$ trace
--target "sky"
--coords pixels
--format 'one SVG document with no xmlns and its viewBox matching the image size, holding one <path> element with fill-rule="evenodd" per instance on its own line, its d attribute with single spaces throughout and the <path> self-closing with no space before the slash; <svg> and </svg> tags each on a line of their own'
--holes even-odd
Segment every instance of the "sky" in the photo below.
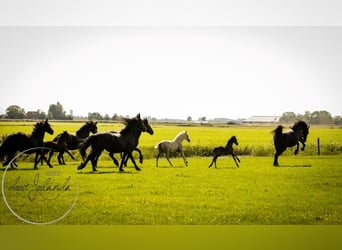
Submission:
<svg viewBox="0 0 342 250">
<path fill-rule="evenodd" d="M 315 18 L 312 26 L 293 25 L 287 26 L 285 21 L 279 25 L 269 25 L 268 21 L 261 25 L 240 25 L 241 21 L 233 22 L 208 22 L 214 19 L 199 19 L 197 13 L 194 17 L 201 21 L 196 24 L 190 23 L 183 17 L 184 25 L 170 22 L 170 18 L 156 25 L 155 20 L 145 19 L 138 26 L 132 18 L 128 23 L 121 22 L 117 25 L 107 21 L 107 25 L 89 25 L 88 20 L 83 25 L 70 21 L 74 26 L 65 25 L 59 26 L 46 16 L 46 24 L 37 26 L 37 19 L 31 18 L 31 22 L 23 24 L 26 19 L 5 20 L 5 25 L 0 27 L 0 113 L 4 113 L 7 107 L 14 104 L 22 107 L 27 111 L 40 109 L 46 112 L 50 104 L 60 102 L 68 114 L 73 109 L 73 114 L 85 116 L 90 112 L 97 112 L 110 115 L 116 114 L 132 116 L 139 112 L 146 117 L 185 119 L 190 116 L 194 119 L 204 116 L 209 119 L 220 117 L 231 118 L 247 118 L 254 115 L 280 115 L 284 112 L 304 113 L 305 111 L 326 110 L 335 115 L 342 115 L 342 26 L 317 26 Z M 261 18 L 250 19 L 250 24 Z"/>
</svg>

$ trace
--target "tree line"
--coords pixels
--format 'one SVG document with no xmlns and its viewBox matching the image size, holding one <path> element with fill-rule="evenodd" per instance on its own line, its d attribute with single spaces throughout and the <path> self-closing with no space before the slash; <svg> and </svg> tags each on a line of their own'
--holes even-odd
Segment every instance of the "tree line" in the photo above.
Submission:
<svg viewBox="0 0 342 250">
<path fill-rule="evenodd" d="M 5 115 L 0 115 L 0 119 L 43 119 L 66 120 L 72 120 L 75 118 L 72 113 L 72 110 L 68 115 L 59 101 L 55 104 L 50 104 L 47 113 L 41 110 L 34 111 L 30 111 L 26 112 L 25 109 L 17 105 L 12 105 L 7 107 Z M 83 118 L 91 120 L 115 120 L 119 115 L 115 114 L 111 117 L 107 114 L 103 116 L 98 112 L 89 112 L 87 117 L 75 117 L 78 118 Z"/>
<path fill-rule="evenodd" d="M 25 112 L 24 108 L 17 105 L 12 105 L 7 108 L 5 114 L 0 116 L 0 118 L 5 119 L 42 119 L 67 120 L 73 120 L 74 118 L 72 114 L 67 114 L 63 107 L 61 103 L 57 102 L 56 104 L 50 104 L 47 113 L 41 110 Z M 331 124 L 342 125 L 342 116 L 337 116 L 333 117 L 328 111 L 322 110 L 324 111 L 317 111 L 311 112 L 307 111 L 303 114 L 296 114 L 293 112 L 284 112 L 280 118 L 278 122 L 285 123 L 293 123 L 299 120 L 303 120 L 311 124 Z M 87 117 L 78 117 L 81 118 L 86 118 L 90 120 L 114 120 L 119 116 L 115 113 L 112 117 L 107 114 L 103 116 L 98 112 L 89 112 Z M 192 117 L 188 116 L 187 121 L 192 122 Z M 202 117 L 198 120 L 205 121 L 206 117 Z"/>
<path fill-rule="evenodd" d="M 306 110 L 304 114 L 296 114 L 293 112 L 284 112 L 280 118 L 279 121 L 282 123 L 292 123 L 301 120 L 308 122 L 310 124 L 331 124 L 342 125 L 342 118 L 341 116 L 337 116 L 333 117 L 330 112 L 323 110 L 321 111 L 315 111 L 311 113 L 311 112 L 307 111 Z"/>
</svg>

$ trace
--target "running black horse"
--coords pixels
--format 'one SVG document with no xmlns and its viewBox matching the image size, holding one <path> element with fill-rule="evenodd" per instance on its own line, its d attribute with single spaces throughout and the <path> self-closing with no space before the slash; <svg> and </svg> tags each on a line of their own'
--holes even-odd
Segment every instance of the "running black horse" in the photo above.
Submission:
<svg viewBox="0 0 342 250">
<path fill-rule="evenodd" d="M 85 152 L 87 148 L 91 146 L 91 151 L 84 162 L 82 162 L 78 168 L 78 170 L 85 168 L 90 159 L 91 160 L 93 171 L 97 171 L 96 170 L 97 161 L 104 149 L 111 153 L 124 153 L 121 161 L 119 170 L 123 172 L 123 166 L 125 161 L 127 157 L 130 158 L 135 167 L 136 170 L 141 170 L 136 164 L 134 159 L 132 155 L 132 151 L 136 148 L 138 131 L 146 132 L 146 127 L 140 117 L 140 113 L 135 117 L 130 119 L 128 118 L 121 118 L 122 123 L 123 123 L 127 126 L 118 133 L 104 132 L 106 133 L 99 133 L 91 136 L 86 140 L 81 149 L 81 151 Z"/>
<path fill-rule="evenodd" d="M 215 168 L 217 168 L 216 162 L 218 157 L 225 155 L 229 155 L 230 154 L 234 160 L 237 167 L 239 168 L 239 166 L 238 162 L 240 162 L 240 160 L 236 154 L 234 152 L 233 148 L 233 144 L 238 145 L 238 142 L 236 136 L 232 136 L 227 142 L 226 146 L 224 148 L 223 146 L 215 147 L 213 151 L 214 156 L 213 157 L 212 161 L 209 166 L 209 168 L 214 164 L 215 164 Z"/>
<path fill-rule="evenodd" d="M 137 151 L 139 154 L 139 161 L 142 165 L 143 161 L 143 156 L 141 150 L 137 147 L 139 142 L 139 139 L 142 133 L 142 131 L 141 130 L 137 130 L 137 134 L 135 144 L 136 142 L 136 146 L 134 150 L 132 151 Z M 146 128 L 146 132 L 151 135 L 155 134 L 150 124 L 149 123 L 147 118 L 145 118 L 144 117 L 143 122 Z M 113 152 L 109 152 L 109 155 L 113 161 L 116 166 L 119 166 L 119 164 L 115 157 Z M 124 166 L 128 166 L 127 165 L 128 158 L 126 158 L 124 162 Z M 111 131 L 111 133 L 118 133 L 120 132 L 115 131 Z M 122 157 L 123 159 L 123 155 L 121 155 Z"/>
<path fill-rule="evenodd" d="M 48 162 L 43 153 L 41 148 L 38 147 L 44 147 L 43 141 L 45 133 L 53 134 L 53 130 L 48 122 L 47 118 L 47 120 L 36 123 L 33 130 L 31 134 L 25 134 L 20 132 L 13 134 L 9 135 L 4 141 L 0 147 L 0 161 L 6 158 L 5 163 L 4 161 L 3 166 L 7 166 L 10 162 L 12 168 L 17 165 L 14 160 L 13 160 L 18 152 L 25 152 L 25 154 L 29 154 L 36 153 L 34 165 L 34 168 L 37 168 L 38 158 L 40 156 L 47 162 Z"/>
<path fill-rule="evenodd" d="M 292 126 L 290 131 L 283 133 L 283 129 L 284 127 L 280 125 L 273 131 L 274 135 L 274 144 L 276 152 L 275 153 L 273 166 L 278 166 L 278 157 L 289 147 L 297 146 L 294 152 L 295 156 L 298 153 L 299 149 L 299 143 L 303 144 L 301 150 L 304 151 L 306 146 L 305 144 L 307 137 L 309 133 L 309 125 L 303 121 L 298 121 Z"/>
<path fill-rule="evenodd" d="M 67 141 L 67 150 L 76 150 L 81 148 L 82 144 L 85 140 L 87 138 L 88 138 L 90 133 L 96 134 L 97 132 L 97 122 L 89 121 L 88 121 L 78 130 L 77 130 L 75 134 L 68 134 L 70 135 Z M 63 151 L 63 152 L 59 152 L 58 158 L 59 164 L 61 164 L 65 165 L 64 157 L 63 156 L 64 152 L 68 152 L 69 151 Z M 63 133 L 59 133 L 52 141 L 57 142 L 62 134 Z M 52 150 L 49 155 L 49 159 L 52 159 L 51 158 L 54 153 Z M 85 158 L 85 154 L 84 154 L 80 151 L 83 160 Z"/>
</svg>

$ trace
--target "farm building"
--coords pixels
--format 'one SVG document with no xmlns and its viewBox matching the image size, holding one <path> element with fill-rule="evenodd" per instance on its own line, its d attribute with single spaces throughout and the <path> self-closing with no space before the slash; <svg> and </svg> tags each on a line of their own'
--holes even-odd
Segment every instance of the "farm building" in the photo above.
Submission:
<svg viewBox="0 0 342 250">
<path fill-rule="evenodd" d="M 246 123 L 275 123 L 279 122 L 280 116 L 253 116 L 249 118 L 244 121 Z"/>
</svg>

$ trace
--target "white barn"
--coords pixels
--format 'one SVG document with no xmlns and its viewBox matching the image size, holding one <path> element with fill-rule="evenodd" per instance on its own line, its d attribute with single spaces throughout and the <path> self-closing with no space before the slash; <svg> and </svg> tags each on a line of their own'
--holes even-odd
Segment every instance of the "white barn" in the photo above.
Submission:
<svg viewBox="0 0 342 250">
<path fill-rule="evenodd" d="M 278 123 L 280 118 L 280 116 L 253 116 L 249 118 L 244 121 L 244 122 L 249 123 Z"/>
</svg>

